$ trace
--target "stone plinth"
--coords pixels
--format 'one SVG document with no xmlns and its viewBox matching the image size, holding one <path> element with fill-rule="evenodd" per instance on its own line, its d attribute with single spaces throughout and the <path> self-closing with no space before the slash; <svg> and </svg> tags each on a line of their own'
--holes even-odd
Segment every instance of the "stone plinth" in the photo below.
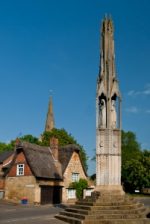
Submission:
<svg viewBox="0 0 150 224">
<path fill-rule="evenodd" d="M 104 195 L 125 195 L 125 192 L 123 190 L 121 185 L 98 185 L 100 186 L 96 186 L 95 191 L 95 192 L 99 192 L 101 196 Z"/>
<path fill-rule="evenodd" d="M 150 212 L 144 206 L 144 205 L 138 202 L 134 199 L 125 195 L 120 195 L 116 194 L 110 195 L 101 195 L 100 192 L 94 192 L 91 197 L 87 197 L 87 198 L 79 201 L 74 205 L 70 206 L 58 215 L 56 215 L 56 219 L 57 218 L 64 221 L 68 223 L 77 224 L 150 224 L 150 219 L 146 218 L 146 215 Z"/>
</svg>

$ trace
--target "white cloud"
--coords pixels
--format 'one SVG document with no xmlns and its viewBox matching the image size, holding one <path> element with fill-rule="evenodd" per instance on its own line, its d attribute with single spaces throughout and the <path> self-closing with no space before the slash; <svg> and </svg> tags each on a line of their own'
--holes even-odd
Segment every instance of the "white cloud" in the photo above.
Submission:
<svg viewBox="0 0 150 224">
<path fill-rule="evenodd" d="M 144 95 L 150 95 L 150 83 L 148 83 L 147 85 L 146 83 L 144 90 L 139 91 L 131 90 L 128 92 L 128 95 L 131 96 Z"/>
<path fill-rule="evenodd" d="M 130 90 L 128 93 L 129 97 L 130 96 L 134 95 L 135 91 L 134 90 Z"/>
<path fill-rule="evenodd" d="M 144 92 L 143 90 L 143 94 L 148 95 L 150 95 L 150 88 L 148 90 L 147 88 Z"/>
<path fill-rule="evenodd" d="M 138 113 L 140 111 L 136 108 L 138 107 L 133 106 L 126 109 L 126 111 L 130 113 Z"/>
</svg>

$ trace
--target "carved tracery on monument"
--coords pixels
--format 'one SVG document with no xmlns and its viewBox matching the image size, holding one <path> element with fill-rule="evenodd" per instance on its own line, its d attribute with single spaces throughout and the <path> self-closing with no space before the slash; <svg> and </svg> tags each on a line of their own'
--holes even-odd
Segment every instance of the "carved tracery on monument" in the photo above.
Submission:
<svg viewBox="0 0 150 224">
<path fill-rule="evenodd" d="M 112 129 L 119 129 L 121 128 L 120 119 L 120 112 L 121 114 L 120 109 L 120 103 L 121 101 L 120 96 L 117 96 L 116 93 L 112 96 L 111 100 L 110 113 L 110 119 L 111 125 L 110 125 Z"/>
<path fill-rule="evenodd" d="M 111 100 L 111 126 L 112 128 L 116 128 L 117 123 L 117 119 L 116 108 L 116 104 L 115 100 Z"/>
<path fill-rule="evenodd" d="M 104 97 L 105 96 L 101 96 L 100 98 L 99 96 L 99 127 L 102 128 L 106 128 L 106 101 Z"/>
</svg>

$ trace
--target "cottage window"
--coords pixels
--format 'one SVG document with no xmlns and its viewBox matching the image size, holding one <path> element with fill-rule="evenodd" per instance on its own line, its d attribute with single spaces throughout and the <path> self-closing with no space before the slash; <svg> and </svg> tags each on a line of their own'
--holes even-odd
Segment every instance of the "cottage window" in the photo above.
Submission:
<svg viewBox="0 0 150 224">
<path fill-rule="evenodd" d="M 17 167 L 17 176 L 21 176 L 24 175 L 24 164 L 18 164 Z"/>
<path fill-rule="evenodd" d="M 72 182 L 76 182 L 79 181 L 79 173 L 72 173 Z"/>
<path fill-rule="evenodd" d="M 67 192 L 68 199 L 75 199 L 76 197 L 76 190 L 74 189 L 68 189 Z"/>
</svg>

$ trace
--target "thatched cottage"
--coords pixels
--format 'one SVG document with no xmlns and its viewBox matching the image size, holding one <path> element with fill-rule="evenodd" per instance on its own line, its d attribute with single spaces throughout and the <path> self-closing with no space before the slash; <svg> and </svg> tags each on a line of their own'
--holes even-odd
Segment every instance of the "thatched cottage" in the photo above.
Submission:
<svg viewBox="0 0 150 224">
<path fill-rule="evenodd" d="M 27 199 L 29 203 L 38 203 L 42 204 L 49 203 L 66 203 L 76 198 L 75 189 L 69 188 L 70 183 L 79 180 L 79 178 L 87 179 L 87 176 L 83 166 L 79 152 L 80 150 L 77 145 L 69 145 L 62 147 L 58 148 L 58 139 L 53 138 L 51 142 L 50 147 L 46 147 L 33 144 L 25 142 L 20 142 L 17 144 L 15 154 L 9 168 L 5 174 L 5 200 L 12 200 L 18 202 L 25 198 Z"/>
</svg>

